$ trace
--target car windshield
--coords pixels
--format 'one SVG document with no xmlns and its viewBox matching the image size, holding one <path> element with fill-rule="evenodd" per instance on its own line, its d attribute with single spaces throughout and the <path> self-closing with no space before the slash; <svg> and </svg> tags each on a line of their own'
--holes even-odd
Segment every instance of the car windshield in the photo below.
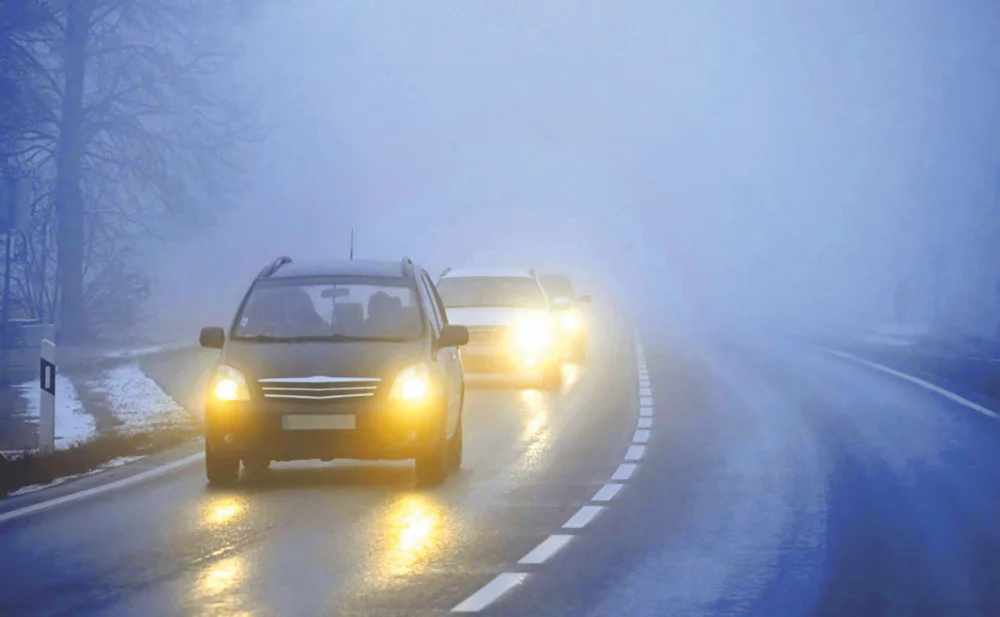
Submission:
<svg viewBox="0 0 1000 617">
<path fill-rule="evenodd" d="M 238 317 L 232 335 L 234 339 L 279 340 L 410 340 L 422 335 L 422 323 L 416 294 L 411 282 L 405 279 L 311 278 L 304 279 L 278 279 L 256 283 Z"/>
<path fill-rule="evenodd" d="M 444 278 L 438 284 L 438 291 L 446 308 L 481 307 L 545 308 L 545 299 L 539 286 L 532 277 L 503 276 L 493 277 L 484 276 L 482 277 L 466 277 Z"/>
<path fill-rule="evenodd" d="M 546 293 L 552 298 L 574 298 L 574 292 L 571 280 L 568 276 L 562 275 L 542 275 L 539 278 Z"/>
</svg>

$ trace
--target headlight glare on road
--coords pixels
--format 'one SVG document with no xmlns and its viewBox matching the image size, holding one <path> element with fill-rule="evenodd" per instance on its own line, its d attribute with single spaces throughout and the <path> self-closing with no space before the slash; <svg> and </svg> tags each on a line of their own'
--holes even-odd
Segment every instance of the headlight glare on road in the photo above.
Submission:
<svg viewBox="0 0 1000 617">
<path fill-rule="evenodd" d="M 430 394 L 431 388 L 430 372 L 426 364 L 421 363 L 410 366 L 401 371 L 396 378 L 390 394 L 391 398 L 409 402 L 419 402 L 427 399 Z"/>
<path fill-rule="evenodd" d="M 225 365 L 220 365 L 216 371 L 215 380 L 213 388 L 213 394 L 216 399 L 222 401 L 228 401 L 249 400 L 249 391 L 243 374 L 235 368 Z"/>
</svg>

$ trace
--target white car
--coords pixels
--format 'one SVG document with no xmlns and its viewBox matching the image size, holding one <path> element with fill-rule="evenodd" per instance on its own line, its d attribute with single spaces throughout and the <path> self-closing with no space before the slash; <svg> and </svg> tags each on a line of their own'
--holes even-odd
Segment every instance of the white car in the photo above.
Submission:
<svg viewBox="0 0 1000 617">
<path fill-rule="evenodd" d="M 465 326 L 469 332 L 469 342 L 461 351 L 463 367 L 469 373 L 500 373 L 540 378 L 546 387 L 556 389 L 561 385 L 563 344 L 556 316 L 556 308 L 547 296 L 534 271 L 527 269 L 447 269 L 436 284 L 446 310 L 449 324 Z"/>
</svg>

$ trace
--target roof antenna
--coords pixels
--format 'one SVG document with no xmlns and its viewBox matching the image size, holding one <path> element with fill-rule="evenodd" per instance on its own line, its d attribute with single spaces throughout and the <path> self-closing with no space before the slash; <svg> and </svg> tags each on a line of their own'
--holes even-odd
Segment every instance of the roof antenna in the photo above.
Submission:
<svg viewBox="0 0 1000 617">
<path fill-rule="evenodd" d="M 350 231 L 350 260 L 354 261 L 353 260 L 354 246 L 354 233 L 353 226 Z"/>
</svg>

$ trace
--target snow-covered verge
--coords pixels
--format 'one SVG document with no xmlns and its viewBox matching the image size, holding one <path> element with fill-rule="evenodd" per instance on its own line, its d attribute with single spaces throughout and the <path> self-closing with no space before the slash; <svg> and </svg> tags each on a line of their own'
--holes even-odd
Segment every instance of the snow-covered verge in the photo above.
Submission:
<svg viewBox="0 0 1000 617">
<path fill-rule="evenodd" d="M 95 433 L 94 417 L 85 411 L 74 386 L 70 380 L 63 377 L 56 380 L 55 437 L 55 446 L 57 450 L 62 450 L 89 440 Z M 26 415 L 36 424 L 40 416 L 40 390 L 37 381 L 30 381 L 15 386 L 20 393 L 26 406 Z"/>
<path fill-rule="evenodd" d="M 157 383 L 143 372 L 137 363 L 129 363 L 112 368 L 102 377 L 89 385 L 92 389 L 106 397 L 110 413 L 124 424 L 117 431 L 128 433 L 144 432 L 166 428 L 190 427 L 190 417 L 183 407 L 163 391 Z"/>
<path fill-rule="evenodd" d="M 142 456 L 125 456 L 116 458 L 106 462 L 91 470 L 84 473 L 64 476 L 57 478 L 51 482 L 28 485 L 8 493 L 8 497 L 13 497 L 31 493 L 41 490 L 58 486 L 72 480 L 92 475 L 136 461 L 146 457 Z"/>
</svg>

